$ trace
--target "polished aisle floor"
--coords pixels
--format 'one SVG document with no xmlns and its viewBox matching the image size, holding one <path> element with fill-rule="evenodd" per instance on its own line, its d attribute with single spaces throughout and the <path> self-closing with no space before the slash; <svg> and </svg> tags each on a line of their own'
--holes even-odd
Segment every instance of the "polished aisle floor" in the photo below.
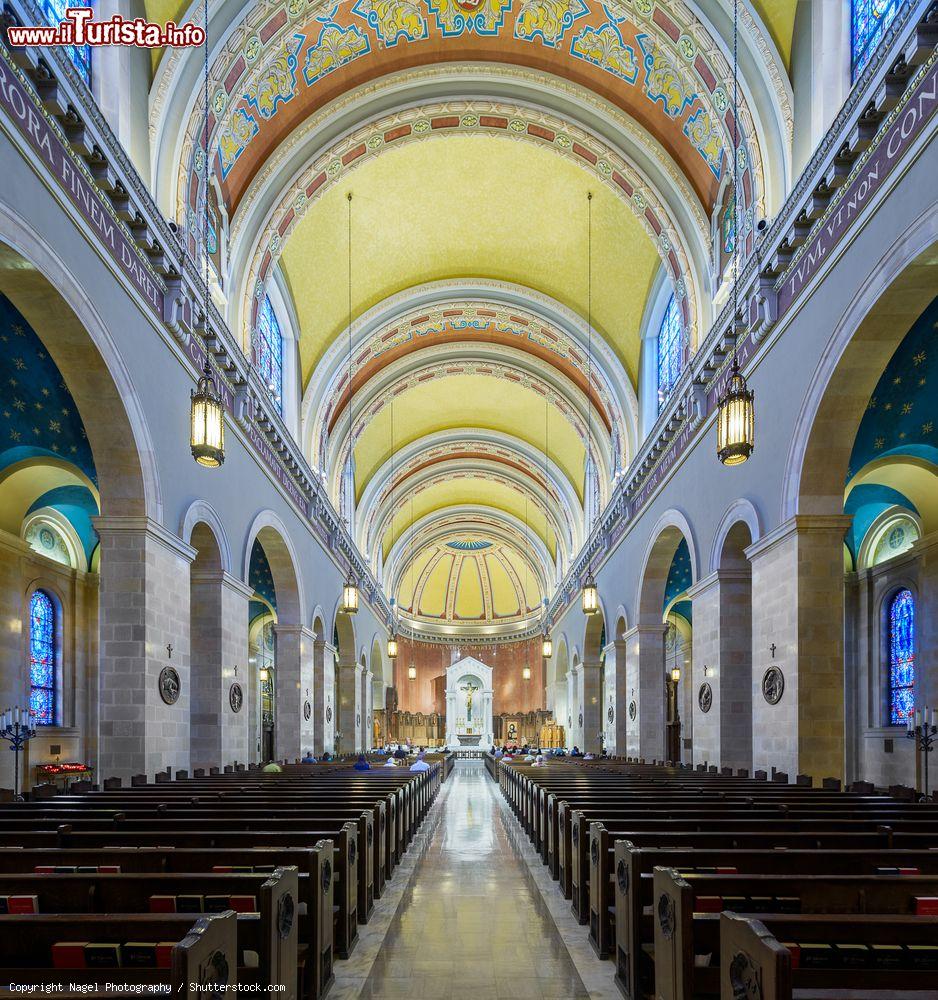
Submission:
<svg viewBox="0 0 938 1000">
<path fill-rule="evenodd" d="M 588 990 L 559 932 L 538 873 L 534 871 L 535 858 L 495 784 L 487 775 L 481 761 L 460 761 L 444 789 L 412 851 L 416 851 L 414 869 L 386 929 L 364 981 L 342 987 L 343 972 L 337 967 L 337 983 L 343 996 L 378 998 L 416 997 L 422 1000 L 446 1000 L 465 997 L 477 1000 L 522 1000 L 545 997 L 584 1000 L 603 994 Z M 569 918 L 571 949 L 583 949 L 582 930 Z M 548 888 L 557 895 L 561 926 L 568 923 L 563 910 L 569 907 L 552 884 Z"/>
</svg>

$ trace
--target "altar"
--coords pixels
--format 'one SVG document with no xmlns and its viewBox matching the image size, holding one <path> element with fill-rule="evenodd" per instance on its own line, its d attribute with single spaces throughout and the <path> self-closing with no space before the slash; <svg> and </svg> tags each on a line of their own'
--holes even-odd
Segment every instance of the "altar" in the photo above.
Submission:
<svg viewBox="0 0 938 1000">
<path fill-rule="evenodd" d="M 465 657 L 449 667 L 445 673 L 446 723 L 446 745 L 453 749 L 480 747 L 486 749 L 494 743 L 492 668 L 472 657 Z"/>
</svg>

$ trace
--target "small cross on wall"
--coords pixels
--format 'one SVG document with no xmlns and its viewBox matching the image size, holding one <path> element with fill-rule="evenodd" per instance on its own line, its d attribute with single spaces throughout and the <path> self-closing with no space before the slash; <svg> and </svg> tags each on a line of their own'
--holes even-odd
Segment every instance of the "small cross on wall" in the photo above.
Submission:
<svg viewBox="0 0 938 1000">
<path fill-rule="evenodd" d="M 173 651 L 173 646 L 170 642 L 166 647 L 167 653 L 169 658 L 171 659 Z"/>
<path fill-rule="evenodd" d="M 777 647 L 775 643 L 774 642 L 769 646 L 770 650 L 773 660 L 774 660 Z"/>
</svg>

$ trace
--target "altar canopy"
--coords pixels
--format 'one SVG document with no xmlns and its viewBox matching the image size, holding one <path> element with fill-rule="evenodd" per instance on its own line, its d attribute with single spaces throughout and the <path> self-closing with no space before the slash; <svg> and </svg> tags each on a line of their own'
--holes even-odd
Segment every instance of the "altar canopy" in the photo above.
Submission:
<svg viewBox="0 0 938 1000">
<path fill-rule="evenodd" d="M 446 672 L 446 745 L 455 748 L 463 746 L 489 746 L 494 742 L 492 668 L 472 657 L 465 657 L 449 667 Z"/>
</svg>

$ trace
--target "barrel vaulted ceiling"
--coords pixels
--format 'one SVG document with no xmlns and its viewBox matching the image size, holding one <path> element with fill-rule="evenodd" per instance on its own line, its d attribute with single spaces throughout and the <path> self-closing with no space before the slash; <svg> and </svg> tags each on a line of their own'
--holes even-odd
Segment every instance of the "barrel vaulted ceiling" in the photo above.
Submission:
<svg viewBox="0 0 938 1000">
<path fill-rule="evenodd" d="M 751 242 L 755 221 L 775 210 L 789 181 L 791 132 L 790 56 L 796 0 L 741 0 L 739 147 L 732 153 L 730 0 L 419 0 L 322 2 L 318 0 L 222 1 L 210 4 L 210 161 L 201 152 L 201 54 L 178 50 L 155 54 L 150 126 L 158 197 L 195 246 L 201 179 L 208 168 L 227 224 L 225 294 L 229 322 L 250 353 L 257 306 L 276 277 L 287 293 L 297 326 L 301 393 L 301 444 L 401 613 L 437 632 L 528 624 L 586 537 L 586 511 L 600 509 L 637 448 L 642 324 L 651 291 L 662 272 L 679 303 L 689 352 L 706 333 L 714 311 L 713 233 L 735 159 L 740 174 L 742 239 Z M 144 0 L 151 19 L 201 20 L 201 6 Z M 587 281 L 587 192 L 592 193 L 592 284 Z M 352 193 L 351 331 L 348 282 L 348 193 Z"/>
</svg>

